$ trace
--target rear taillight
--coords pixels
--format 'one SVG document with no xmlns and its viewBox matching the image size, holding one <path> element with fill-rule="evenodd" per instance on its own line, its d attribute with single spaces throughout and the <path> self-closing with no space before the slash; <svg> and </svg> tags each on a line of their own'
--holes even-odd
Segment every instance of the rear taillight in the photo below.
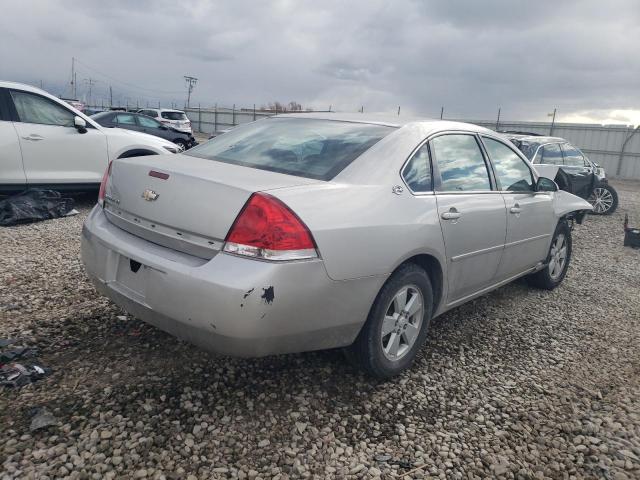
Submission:
<svg viewBox="0 0 640 480">
<path fill-rule="evenodd" d="M 112 161 L 110 161 L 106 170 L 104 174 L 100 185 L 98 197 L 98 203 L 101 207 L 104 205 L 104 201 L 108 179 L 111 173 Z"/>
<path fill-rule="evenodd" d="M 309 230 L 299 217 L 281 201 L 270 195 L 263 193 L 254 193 L 249 199 L 237 217 L 228 234 L 223 248 L 225 252 L 261 259 L 278 261 L 287 260 L 296 260 L 314 258 L 318 256 L 315 243 Z"/>
</svg>

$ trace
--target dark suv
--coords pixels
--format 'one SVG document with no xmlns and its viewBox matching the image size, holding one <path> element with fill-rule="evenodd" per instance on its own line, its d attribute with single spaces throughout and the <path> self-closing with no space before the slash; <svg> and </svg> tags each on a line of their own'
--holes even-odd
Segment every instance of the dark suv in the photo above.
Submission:
<svg viewBox="0 0 640 480">
<path fill-rule="evenodd" d="M 156 136 L 169 140 L 179 146 L 181 150 L 186 150 L 198 144 L 192 134 L 178 130 L 169 125 L 165 125 L 145 115 L 141 114 L 123 111 L 108 111 L 95 114 L 90 117 L 101 125 L 107 127 L 115 127 L 147 133 Z"/>
<path fill-rule="evenodd" d="M 612 214 L 618 206 L 618 196 L 616 191 L 608 182 L 603 167 L 592 161 L 577 148 L 562 138 L 507 132 L 503 132 L 524 154 L 534 165 L 539 173 L 549 178 L 554 178 L 560 188 L 588 200 L 594 207 L 593 213 L 605 215 Z"/>
</svg>

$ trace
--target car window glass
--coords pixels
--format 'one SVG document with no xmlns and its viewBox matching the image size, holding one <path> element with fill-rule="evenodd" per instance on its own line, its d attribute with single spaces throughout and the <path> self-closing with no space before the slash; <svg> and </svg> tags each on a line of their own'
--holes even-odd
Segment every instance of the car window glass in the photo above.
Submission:
<svg viewBox="0 0 640 480">
<path fill-rule="evenodd" d="M 142 115 L 138 117 L 138 120 L 141 126 L 149 128 L 159 128 L 161 124 L 155 120 L 150 118 L 143 115 Z"/>
<path fill-rule="evenodd" d="M 562 153 L 559 144 L 548 144 L 541 147 L 538 151 L 537 157 L 540 156 L 541 158 L 540 162 L 535 162 L 538 163 L 554 165 L 562 165 L 563 163 Z"/>
<path fill-rule="evenodd" d="M 177 121 L 175 120 L 186 120 L 186 115 L 182 112 L 164 111 L 166 112 L 161 112 L 161 117 L 165 119 Z"/>
<path fill-rule="evenodd" d="M 425 143 L 414 155 L 403 170 L 402 175 L 408 187 L 414 192 L 424 192 L 432 190 L 431 171 L 429 153 L 427 144 Z"/>
<path fill-rule="evenodd" d="M 430 141 L 431 148 L 438 166 L 441 178 L 441 184 L 437 190 L 447 191 L 491 190 L 488 172 L 484 159 L 475 137 L 471 135 L 452 134 L 439 136 Z"/>
<path fill-rule="evenodd" d="M 118 124 L 129 125 L 134 125 L 136 124 L 134 115 L 130 114 L 117 114 L 116 116 L 116 120 Z"/>
<path fill-rule="evenodd" d="M 532 172 L 524 160 L 510 148 L 501 142 L 487 137 L 483 137 L 486 148 L 495 170 L 496 176 L 502 191 L 534 191 L 534 186 Z"/>
<path fill-rule="evenodd" d="M 73 126 L 75 114 L 69 110 L 46 98 L 41 96 L 25 92 L 11 91 L 11 96 L 21 122 L 50 125 L 65 126 Z"/>
<path fill-rule="evenodd" d="M 395 128 L 381 125 L 315 119 L 270 118 L 236 127 L 232 130 L 188 151 L 189 155 L 232 164 L 321 180 L 330 180 L 381 139 L 395 130 Z"/>
<path fill-rule="evenodd" d="M 585 164 L 584 158 L 581 152 L 576 148 L 569 144 L 563 144 L 562 148 L 564 156 L 564 161 L 565 165 L 570 166 L 576 166 L 583 167 Z"/>
</svg>

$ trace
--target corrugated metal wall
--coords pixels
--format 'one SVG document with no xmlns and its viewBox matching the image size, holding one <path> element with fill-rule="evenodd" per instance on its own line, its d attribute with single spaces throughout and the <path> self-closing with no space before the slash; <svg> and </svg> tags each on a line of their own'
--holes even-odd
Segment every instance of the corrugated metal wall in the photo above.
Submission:
<svg viewBox="0 0 640 480">
<path fill-rule="evenodd" d="M 550 123 L 522 122 L 505 122 L 501 121 L 498 126 L 499 130 L 508 130 L 521 131 L 561 137 L 576 145 L 591 159 L 604 167 L 608 176 L 630 179 L 640 179 L 640 130 L 636 135 L 633 127 L 558 123 L 554 125 L 552 132 Z M 186 112 L 193 124 L 194 130 L 209 134 L 271 115 L 273 113 L 249 110 L 219 109 L 187 109 Z M 458 120 L 481 125 L 492 129 L 496 128 L 496 121 L 456 119 Z M 624 152 L 621 151 L 626 141 Z"/>
</svg>

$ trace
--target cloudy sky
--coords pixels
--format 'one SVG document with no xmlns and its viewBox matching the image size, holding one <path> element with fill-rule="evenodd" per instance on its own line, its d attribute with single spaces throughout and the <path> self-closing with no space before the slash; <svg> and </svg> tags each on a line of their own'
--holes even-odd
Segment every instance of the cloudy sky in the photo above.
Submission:
<svg viewBox="0 0 640 480">
<path fill-rule="evenodd" d="M 184 106 L 186 91 L 183 75 L 199 77 L 191 103 L 247 106 L 295 100 L 307 107 L 348 111 L 395 111 L 400 104 L 402 111 L 438 117 L 442 105 L 446 116 L 472 119 L 495 118 L 499 106 L 505 120 L 547 120 L 547 113 L 558 108 L 558 121 L 609 121 L 640 123 L 640 4 L 639 0 L 529 1 L 328 0 L 220 1 L 192 0 L 166 1 L 21 0 L 3 2 L 0 18 L 0 79 L 40 84 L 53 93 L 68 95 L 72 56 L 77 58 L 78 97 L 88 95 L 87 78 L 95 79 L 92 96 L 107 99 L 110 84 L 115 98 L 139 104 L 176 101 Z"/>
</svg>

